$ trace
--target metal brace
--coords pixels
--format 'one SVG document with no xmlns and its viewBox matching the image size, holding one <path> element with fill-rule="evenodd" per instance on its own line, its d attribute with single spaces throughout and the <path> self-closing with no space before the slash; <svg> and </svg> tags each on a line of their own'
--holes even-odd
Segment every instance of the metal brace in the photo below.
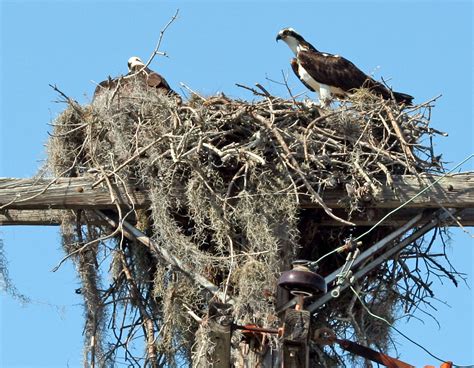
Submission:
<svg viewBox="0 0 474 368">
<path fill-rule="evenodd" d="M 331 292 L 331 296 L 334 298 L 338 298 L 340 295 L 340 290 L 342 286 L 346 283 L 353 283 L 353 273 L 351 269 L 355 260 L 360 255 L 360 249 L 356 247 L 360 244 L 356 243 L 350 238 L 347 243 L 348 247 L 345 249 L 351 249 L 346 258 L 346 261 L 342 268 L 340 273 L 337 275 L 335 284 L 336 286 Z"/>
</svg>

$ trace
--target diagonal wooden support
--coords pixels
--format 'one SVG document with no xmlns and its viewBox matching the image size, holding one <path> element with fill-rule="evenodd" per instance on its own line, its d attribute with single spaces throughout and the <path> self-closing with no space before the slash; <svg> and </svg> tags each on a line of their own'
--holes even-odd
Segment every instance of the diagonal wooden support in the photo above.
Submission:
<svg viewBox="0 0 474 368">
<path fill-rule="evenodd" d="M 209 291 L 224 303 L 233 304 L 234 302 L 231 298 L 225 295 L 218 287 L 201 275 L 195 273 L 181 261 L 165 249 L 161 247 L 143 233 L 127 222 L 123 220 L 119 222 L 101 211 L 94 211 L 97 216 L 101 218 L 114 228 L 120 227 L 120 229 L 124 235 L 129 239 L 138 241 L 146 246 L 152 253 L 177 269 L 183 273 L 196 283 L 200 285 Z"/>
</svg>

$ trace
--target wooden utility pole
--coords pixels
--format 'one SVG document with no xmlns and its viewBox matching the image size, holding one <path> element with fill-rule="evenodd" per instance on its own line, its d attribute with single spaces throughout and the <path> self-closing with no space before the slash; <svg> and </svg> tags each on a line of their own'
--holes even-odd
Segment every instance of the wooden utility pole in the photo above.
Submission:
<svg viewBox="0 0 474 368">
<path fill-rule="evenodd" d="M 360 215 L 355 215 L 351 219 L 356 225 L 369 226 L 373 225 L 394 227 L 398 228 L 361 253 L 351 267 L 362 265 L 352 276 L 356 279 L 362 277 L 434 227 L 442 225 L 455 226 L 474 226 L 474 173 L 447 176 L 433 185 L 441 177 L 432 175 L 416 176 L 395 176 L 391 184 L 383 187 L 376 194 L 364 199 L 365 211 Z M 134 185 L 113 187 L 115 200 L 111 201 L 110 188 L 95 184 L 98 178 L 75 178 L 33 179 L 0 178 L 0 225 L 60 225 L 65 210 L 93 210 L 91 221 L 96 224 L 118 226 L 114 219 L 103 212 L 122 206 L 126 208 L 145 209 L 151 204 L 144 188 Z M 262 359 L 261 367 L 308 367 L 308 352 L 310 315 L 347 287 L 344 280 L 326 294 L 319 295 L 305 311 L 292 310 L 296 302 L 292 299 L 278 311 L 285 312 L 285 322 L 282 334 L 283 347 L 276 359 Z M 231 337 L 233 325 L 231 319 L 215 318 L 219 314 L 211 308 L 209 318 L 212 339 L 217 347 L 214 353 L 216 367 L 228 367 L 231 359 Z M 154 254 L 172 264 L 215 295 L 218 300 L 221 295 L 217 287 L 200 275 L 191 275 L 185 265 L 154 243 L 130 224 L 125 222 L 122 226 L 124 235 L 145 244 Z M 343 190 L 324 191 L 322 199 L 338 216 L 347 217 L 344 200 L 347 195 Z M 339 226 L 341 225 L 303 195 L 300 199 L 301 207 L 312 211 L 321 218 L 320 225 L 325 226 Z M 334 283 L 341 273 L 340 268 L 324 278 L 328 285 Z M 291 323 L 297 319 L 306 334 L 296 335 Z M 401 241 L 396 240 L 416 226 L 417 230 Z M 380 224 L 379 220 L 398 207 L 396 212 Z M 420 191 L 431 185 L 429 189 L 419 196 Z"/>
</svg>

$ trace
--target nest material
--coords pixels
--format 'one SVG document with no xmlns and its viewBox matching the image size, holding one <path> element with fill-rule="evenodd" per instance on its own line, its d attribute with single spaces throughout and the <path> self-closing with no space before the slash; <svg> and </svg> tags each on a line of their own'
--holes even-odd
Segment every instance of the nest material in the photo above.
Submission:
<svg viewBox="0 0 474 368">
<path fill-rule="evenodd" d="M 430 103 L 406 109 L 364 91 L 356 93 L 333 110 L 322 110 L 314 104 L 268 97 L 256 102 L 233 100 L 223 95 L 205 98 L 195 95 L 184 105 L 153 91 L 137 88 L 122 95 L 112 91 L 104 93 L 89 106 L 70 105 L 55 121 L 53 134 L 48 146 L 50 171 L 56 176 L 84 176 L 107 177 L 103 184 L 138 184 L 146 189 L 151 205 L 148 210 L 120 209 L 119 215 L 136 226 L 192 269 L 217 285 L 235 300 L 233 312 L 234 321 L 274 327 L 279 323 L 275 313 L 276 283 L 280 271 L 289 268 L 291 260 L 302 256 L 314 260 L 340 245 L 354 230 L 348 227 L 321 227 L 315 218 L 300 209 L 299 202 L 303 197 L 321 205 L 319 195 L 329 189 L 346 188 L 347 222 L 353 211 L 363 211 L 366 198 L 397 174 L 413 174 L 441 171 L 431 146 L 422 146 L 424 138 L 434 134 L 429 125 Z M 123 343 L 126 336 L 133 336 L 148 317 L 152 320 L 151 330 L 145 333 L 144 344 L 150 350 L 150 334 L 155 337 L 154 348 L 159 358 L 171 365 L 193 361 L 203 367 L 208 349 L 202 328 L 195 337 L 198 325 L 186 311 L 191 310 L 203 318 L 210 297 L 207 292 L 168 265 L 156 259 L 137 243 L 124 239 L 116 230 L 111 238 L 109 228 L 90 225 L 91 214 L 82 211 L 74 220 L 77 224 L 75 239 L 70 230 L 65 232 L 66 252 L 84 247 L 75 257 L 86 290 L 85 297 L 89 320 L 88 339 L 98 330 L 105 339 L 105 302 L 113 306 L 114 313 L 108 317 L 115 329 L 108 349 L 86 350 L 86 361 L 95 354 L 104 361 L 115 361 L 121 348 L 128 351 L 128 363 L 141 364 L 130 357 L 141 355 Z M 338 334 L 351 335 L 365 344 L 388 348 L 389 330 L 356 306 L 352 294 L 347 293 L 316 317 L 316 325 L 331 326 Z M 396 303 L 401 299 L 394 280 L 401 274 L 393 271 L 390 277 L 373 276 L 360 281 L 360 292 L 372 300 L 372 306 L 393 320 Z M 112 287 L 100 292 L 99 269 L 103 258 L 108 259 L 112 272 Z M 315 354 L 327 367 L 346 359 L 336 351 L 319 349 Z M 320 265 L 323 275 L 332 271 L 341 263 L 340 257 L 329 257 Z M 388 230 L 378 229 L 367 238 L 367 244 L 382 238 Z M 91 266 L 91 258 L 98 261 Z"/>
</svg>

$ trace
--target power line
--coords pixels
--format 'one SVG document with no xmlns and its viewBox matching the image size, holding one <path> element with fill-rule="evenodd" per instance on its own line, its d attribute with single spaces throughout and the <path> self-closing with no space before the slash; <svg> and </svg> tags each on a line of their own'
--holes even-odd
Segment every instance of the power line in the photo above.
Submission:
<svg viewBox="0 0 474 368">
<path fill-rule="evenodd" d="M 417 198 L 439 182 L 458 168 L 474 157 L 474 154 L 471 154 L 455 166 L 431 183 L 421 190 L 416 194 L 396 208 L 391 211 L 383 217 L 375 224 L 369 229 L 365 232 L 351 241 L 356 242 L 362 238 L 370 233 L 384 221 L 389 217 L 394 214 Z M 314 265 L 318 264 L 322 260 L 327 257 L 335 253 L 343 250 L 346 246 L 345 244 L 325 254 L 315 261 L 309 263 Z"/>
<path fill-rule="evenodd" d="M 364 233 L 358 236 L 354 241 L 357 241 L 371 232 L 384 221 L 393 214 L 397 212 L 408 204 L 410 203 L 439 182 L 458 168 L 468 161 L 474 157 L 474 154 L 471 154 L 447 172 L 445 173 L 436 180 L 431 183 L 411 198 L 402 204 L 398 207 L 388 213 L 368 230 Z"/>
<path fill-rule="evenodd" d="M 375 224 L 365 232 L 351 241 L 356 242 L 370 233 L 389 217 L 394 214 L 420 196 L 447 176 L 474 157 L 472 153 L 444 174 L 421 190 L 411 198 L 403 203 L 399 206 L 391 211 L 383 217 Z M 364 308 L 371 316 L 380 320 L 387 324 L 389 326 L 406 339 L 423 350 L 432 357 L 441 362 L 447 362 L 444 360 L 435 355 L 422 345 L 412 339 L 395 327 L 395 326 L 385 319 L 371 312 L 355 289 L 350 285 L 349 286 Z M 342 250 L 347 246 L 345 244 L 332 250 L 321 257 L 317 260 L 310 263 L 317 264 L 323 259 L 333 254 Z M 472 368 L 474 365 L 458 365 L 453 363 L 454 366 L 461 368 Z"/>
<path fill-rule="evenodd" d="M 381 320 L 397 332 L 406 339 L 417 346 L 423 350 L 432 357 L 439 361 L 443 363 L 449 361 L 441 358 L 435 355 L 422 345 L 409 337 L 394 326 L 394 325 L 384 318 L 373 313 L 364 302 L 358 292 L 350 285 L 349 287 L 356 296 L 364 308 L 368 313 L 368 314 L 377 319 Z M 474 367 L 474 365 L 458 365 L 453 363 L 453 366 L 461 368 L 465 368 Z"/>
</svg>

